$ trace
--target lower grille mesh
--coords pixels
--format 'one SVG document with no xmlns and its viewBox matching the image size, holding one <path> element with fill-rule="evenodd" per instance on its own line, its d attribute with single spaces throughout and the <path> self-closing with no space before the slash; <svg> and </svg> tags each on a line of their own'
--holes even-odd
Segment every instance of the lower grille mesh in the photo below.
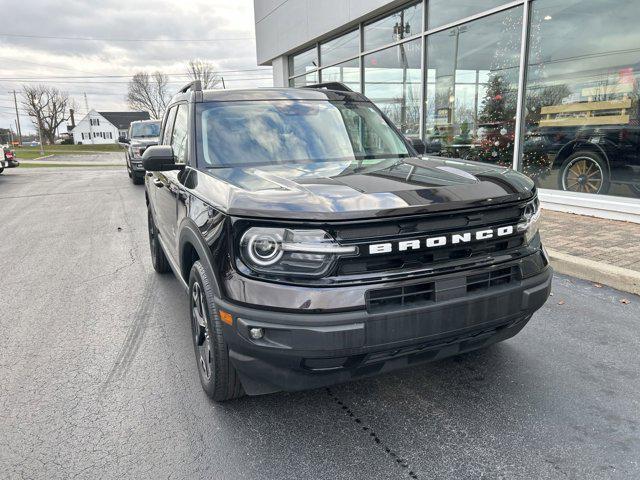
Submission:
<svg viewBox="0 0 640 480">
<path fill-rule="evenodd" d="M 372 313 L 379 313 L 446 300 L 462 297 L 466 295 L 489 290 L 517 282 L 521 276 L 517 266 L 511 266 L 499 269 L 485 271 L 468 275 L 395 287 L 370 290 L 366 292 L 366 309 Z"/>
</svg>

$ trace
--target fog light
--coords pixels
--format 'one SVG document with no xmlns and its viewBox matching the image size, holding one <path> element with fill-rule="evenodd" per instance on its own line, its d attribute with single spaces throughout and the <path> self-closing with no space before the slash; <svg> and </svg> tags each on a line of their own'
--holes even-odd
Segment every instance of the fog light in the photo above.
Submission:
<svg viewBox="0 0 640 480">
<path fill-rule="evenodd" d="M 254 327 L 249 329 L 249 332 L 252 339 L 257 340 L 263 338 L 264 334 L 264 330 L 261 328 Z"/>
</svg>

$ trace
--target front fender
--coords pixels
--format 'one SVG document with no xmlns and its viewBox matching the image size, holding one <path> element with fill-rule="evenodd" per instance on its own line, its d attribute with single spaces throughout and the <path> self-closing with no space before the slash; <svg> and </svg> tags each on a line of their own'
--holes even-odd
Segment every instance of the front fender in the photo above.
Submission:
<svg viewBox="0 0 640 480">
<path fill-rule="evenodd" d="M 605 149 L 601 145 L 584 140 L 573 140 L 562 147 L 558 153 L 554 162 L 554 167 L 559 168 L 567 157 L 568 157 L 574 152 L 581 150 L 595 151 L 601 155 L 607 164 L 610 171 L 609 160 L 609 155 Z"/>
<path fill-rule="evenodd" d="M 185 218 L 180 227 L 179 242 L 178 240 L 179 264 L 180 272 L 184 281 L 188 286 L 190 271 L 194 261 L 192 255 L 194 250 L 199 260 L 213 281 L 214 285 L 214 293 L 218 299 L 222 297 L 222 291 L 220 287 L 220 264 L 224 260 L 219 252 L 225 252 L 223 231 L 224 229 L 224 222 L 220 221 L 215 225 L 208 225 L 208 228 L 200 227 L 190 218 Z"/>
</svg>

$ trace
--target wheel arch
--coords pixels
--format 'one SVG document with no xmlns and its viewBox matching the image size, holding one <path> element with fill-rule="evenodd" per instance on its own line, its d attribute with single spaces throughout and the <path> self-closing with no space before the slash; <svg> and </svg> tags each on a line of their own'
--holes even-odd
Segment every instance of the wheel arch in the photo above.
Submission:
<svg viewBox="0 0 640 480">
<path fill-rule="evenodd" d="M 180 273 L 187 286 L 189 282 L 189 274 L 194 263 L 199 260 L 209 275 L 212 280 L 216 297 L 221 298 L 221 290 L 218 278 L 212 268 L 213 263 L 213 256 L 210 249 L 199 233 L 196 225 L 188 220 L 181 226 L 178 247 L 178 257 Z"/>
<path fill-rule="evenodd" d="M 607 167 L 609 175 L 611 174 L 611 170 L 609 156 L 606 151 L 602 146 L 595 143 L 583 140 L 575 140 L 563 146 L 558 153 L 553 163 L 552 168 L 559 170 L 566 159 L 574 153 L 581 151 L 590 151 L 596 153 L 602 157 Z"/>
</svg>

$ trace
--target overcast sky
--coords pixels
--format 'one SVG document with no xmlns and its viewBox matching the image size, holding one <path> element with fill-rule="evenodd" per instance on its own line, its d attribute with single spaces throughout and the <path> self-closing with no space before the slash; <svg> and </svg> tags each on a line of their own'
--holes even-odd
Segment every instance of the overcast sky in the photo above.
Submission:
<svg viewBox="0 0 640 480">
<path fill-rule="evenodd" d="M 272 85 L 271 69 L 256 66 L 253 0 L 183 0 L 177 1 L 155 0 L 70 0 L 63 2 L 28 0 L 11 2 L 11 8 L 3 9 L 0 37 L 0 127 L 6 128 L 11 125 L 15 132 L 12 89 L 20 90 L 24 83 L 44 83 L 57 86 L 71 95 L 79 107 L 76 122 L 86 113 L 83 94 L 87 94 L 89 107 L 100 111 L 127 110 L 126 100 L 127 78 L 104 78 L 104 76 L 128 76 L 142 70 L 150 72 L 160 70 L 170 75 L 170 87 L 175 89 L 187 82 L 186 63 L 190 58 L 201 58 L 213 62 L 224 77 L 227 88 Z M 21 111 L 22 132 L 35 130 L 26 115 Z"/>
</svg>

